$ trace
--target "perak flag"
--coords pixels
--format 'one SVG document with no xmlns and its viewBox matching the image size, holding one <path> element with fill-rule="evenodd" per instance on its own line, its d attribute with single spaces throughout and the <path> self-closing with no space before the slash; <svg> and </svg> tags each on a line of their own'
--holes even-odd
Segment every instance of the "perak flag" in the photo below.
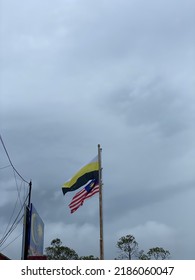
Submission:
<svg viewBox="0 0 195 280">
<path fill-rule="evenodd" d="M 92 180 L 90 180 L 82 190 L 77 193 L 76 194 L 72 199 L 71 204 L 70 202 L 69 207 L 71 211 L 71 213 L 73 213 L 81 206 L 82 206 L 85 200 L 91 197 L 95 194 L 99 192 L 99 186 L 98 182 L 94 179 Z"/>
<path fill-rule="evenodd" d="M 82 187 L 87 184 L 90 180 L 95 180 L 97 183 L 99 179 L 99 167 L 98 156 L 97 156 L 87 164 L 80 169 L 73 177 L 63 184 L 62 189 L 64 196 L 67 192 L 71 191 L 74 191 Z"/>
</svg>

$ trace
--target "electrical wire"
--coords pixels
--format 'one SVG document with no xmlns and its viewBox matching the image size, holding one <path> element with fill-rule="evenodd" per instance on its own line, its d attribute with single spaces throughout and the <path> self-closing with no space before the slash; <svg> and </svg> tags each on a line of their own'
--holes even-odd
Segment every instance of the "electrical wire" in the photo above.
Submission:
<svg viewBox="0 0 195 280">
<path fill-rule="evenodd" d="M 7 226 L 3 234 L 3 236 L 1 240 L 0 241 L 1 244 L 1 241 L 5 236 L 8 229 L 11 223 L 11 221 L 13 217 L 16 210 L 17 205 L 19 198 L 20 200 L 19 196 L 18 196 L 16 201 L 11 215 Z M 22 202 L 21 205 L 21 209 L 23 209 L 24 205 L 26 202 L 28 198 L 28 194 L 25 200 L 24 201 L 22 206 Z M 19 201 L 21 202 L 21 200 Z"/>
<path fill-rule="evenodd" d="M 0 170 L 10 167 L 12 165 L 6 165 L 8 166 L 0 167 Z"/>
<path fill-rule="evenodd" d="M 14 221 L 7 232 L 8 233 L 4 233 L 4 235 L 0 241 L 0 247 L 4 244 L 7 239 L 13 231 L 18 225 L 22 219 L 24 215 L 23 213 L 22 215 L 19 219 L 19 217 L 23 209 L 28 198 L 28 194 L 21 208 Z"/>
<path fill-rule="evenodd" d="M 21 186 L 19 191 L 19 188 L 17 180 L 15 171 L 13 170 L 15 182 L 17 189 L 18 194 L 18 198 L 20 202 L 21 206 L 22 205 L 21 196 L 20 198 Z"/>
<path fill-rule="evenodd" d="M 10 242 L 4 247 L 1 249 L 1 253 L 2 252 L 9 246 L 17 239 L 22 235 L 22 232 Z"/>
<path fill-rule="evenodd" d="M 8 238 L 16 228 L 19 224 L 23 218 L 24 216 L 23 214 L 18 221 L 16 221 L 18 222 L 13 225 L 15 226 L 11 225 L 14 227 L 10 228 L 9 232 L 5 235 L 5 236 L 3 240 L 1 240 L 0 247 L 5 243 Z"/>
<path fill-rule="evenodd" d="M 12 167 L 14 175 L 15 182 L 17 190 L 18 195 L 17 198 L 12 214 L 9 221 L 2 238 L 1 237 L 0 243 L 0 247 L 6 242 L 8 238 L 13 232 L 19 224 L 24 216 L 23 212 L 21 217 L 21 214 L 22 210 L 23 210 L 28 198 L 29 198 L 29 193 L 26 197 L 26 199 L 24 196 L 24 201 L 22 204 L 20 193 L 21 193 L 22 185 L 22 181 L 25 185 L 26 182 L 29 186 L 31 184 L 25 180 L 22 176 L 16 169 L 13 164 L 10 157 L 3 140 L 1 134 L 0 135 L 0 140 L 4 149 L 10 164 L 9 166 L 5 166 L 0 169 L 2 169 L 6 168 L 10 166 Z M 10 226 L 12 218 L 13 218 L 17 205 L 19 199 L 21 207 L 16 217 L 14 221 L 13 221 L 11 226 Z M 21 180 L 22 180 L 21 185 L 19 190 L 19 188 L 16 175 L 18 175 Z M 12 240 L 6 247 L 13 242 Z M 14 240 L 17 239 L 16 237 Z"/>
<path fill-rule="evenodd" d="M 7 149 L 6 148 L 3 140 L 1 134 L 0 135 L 0 139 L 6 154 L 10 163 L 10 164 L 14 170 L 21 179 L 28 184 L 30 183 L 26 181 L 20 174 L 16 169 L 13 164 L 8 153 Z"/>
</svg>

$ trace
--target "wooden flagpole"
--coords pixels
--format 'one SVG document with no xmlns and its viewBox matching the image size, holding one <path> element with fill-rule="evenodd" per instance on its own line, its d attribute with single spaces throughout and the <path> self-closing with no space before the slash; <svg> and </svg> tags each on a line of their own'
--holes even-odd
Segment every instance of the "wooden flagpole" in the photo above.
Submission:
<svg viewBox="0 0 195 280">
<path fill-rule="evenodd" d="M 104 249 L 103 232 L 103 213 L 102 196 L 102 184 L 103 186 L 102 179 L 102 173 L 101 158 L 101 154 L 102 150 L 100 146 L 100 144 L 98 144 L 98 154 L 99 170 L 99 213 L 100 229 L 100 260 L 104 260 Z"/>
</svg>

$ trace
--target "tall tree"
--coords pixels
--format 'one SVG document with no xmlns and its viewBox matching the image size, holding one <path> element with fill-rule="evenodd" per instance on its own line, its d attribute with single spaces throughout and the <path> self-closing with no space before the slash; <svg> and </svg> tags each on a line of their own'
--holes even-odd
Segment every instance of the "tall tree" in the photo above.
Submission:
<svg viewBox="0 0 195 280">
<path fill-rule="evenodd" d="M 170 252 L 167 250 L 165 250 L 161 247 L 156 247 L 149 249 L 149 251 L 147 253 L 148 257 L 151 259 L 159 260 L 159 259 L 163 260 L 165 259 L 169 259 L 170 255 Z"/>
<path fill-rule="evenodd" d="M 132 235 L 125 235 L 127 236 L 122 236 L 117 243 L 117 248 L 120 250 L 121 254 L 120 253 L 119 259 L 127 259 L 131 260 L 133 258 L 131 257 L 136 257 L 138 253 L 138 243 L 136 241 L 134 236 Z"/>
<path fill-rule="evenodd" d="M 69 248 L 70 247 L 62 246 L 62 241 L 58 238 L 55 239 L 51 241 L 51 246 L 45 248 L 47 259 L 52 260 L 76 260 L 79 258 L 77 254 L 74 250 Z"/>
</svg>

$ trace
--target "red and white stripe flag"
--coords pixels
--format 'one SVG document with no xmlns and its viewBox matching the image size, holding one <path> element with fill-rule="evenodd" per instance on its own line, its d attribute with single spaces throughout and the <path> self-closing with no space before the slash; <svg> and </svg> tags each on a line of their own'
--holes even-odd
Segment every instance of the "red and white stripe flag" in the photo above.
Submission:
<svg viewBox="0 0 195 280">
<path fill-rule="evenodd" d="M 71 213 L 74 213 L 79 207 L 83 205 L 85 199 L 87 199 L 91 197 L 95 194 L 99 192 L 99 185 L 96 185 L 93 179 L 87 186 L 86 186 L 73 197 L 71 203 L 70 202 L 69 207 L 71 211 Z"/>
</svg>

